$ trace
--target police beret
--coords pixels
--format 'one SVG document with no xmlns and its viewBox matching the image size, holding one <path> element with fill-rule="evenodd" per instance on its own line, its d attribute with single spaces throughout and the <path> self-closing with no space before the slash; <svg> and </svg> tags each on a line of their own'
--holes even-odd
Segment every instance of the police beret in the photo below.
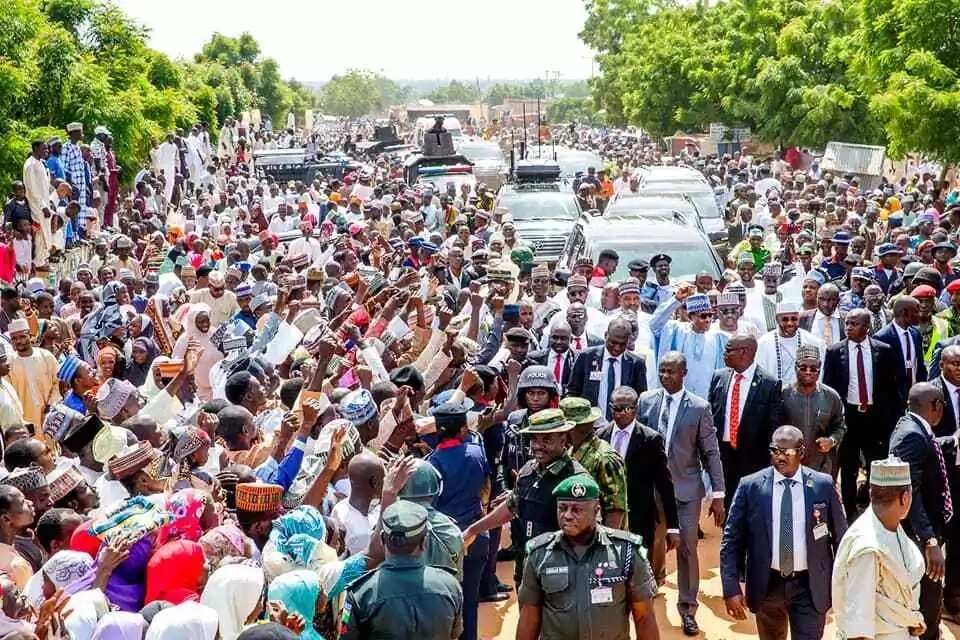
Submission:
<svg viewBox="0 0 960 640">
<path fill-rule="evenodd" d="M 407 539 L 413 539 L 422 535 L 426 528 L 428 513 L 424 507 L 416 503 L 405 500 L 398 500 L 385 509 L 381 519 L 384 532 L 392 538 Z"/>
</svg>

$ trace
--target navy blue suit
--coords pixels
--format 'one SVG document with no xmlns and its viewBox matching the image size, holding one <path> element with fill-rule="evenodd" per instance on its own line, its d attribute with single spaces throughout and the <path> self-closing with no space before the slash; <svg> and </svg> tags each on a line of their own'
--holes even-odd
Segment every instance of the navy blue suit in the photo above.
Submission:
<svg viewBox="0 0 960 640">
<path fill-rule="evenodd" d="M 902 401 L 906 399 L 912 383 L 907 375 L 903 345 L 900 335 L 894 323 L 892 321 L 875 334 L 873 338 L 890 346 L 895 354 L 897 381 Z M 911 354 L 916 372 L 916 382 L 927 381 L 927 371 L 924 361 L 923 355 L 922 338 L 918 330 L 914 327 L 908 327 L 907 330 L 912 339 Z M 896 414 L 901 415 L 905 407 L 900 407 Z"/>
<path fill-rule="evenodd" d="M 597 407 L 601 382 L 606 386 L 606 379 L 594 380 L 590 373 L 602 371 L 605 350 L 605 346 L 601 345 L 585 349 L 577 354 L 576 358 L 566 391 L 567 395 L 580 397 L 588 399 Z M 620 385 L 633 388 L 639 397 L 646 389 L 646 368 L 644 360 L 640 357 L 630 352 L 626 352 L 622 355 L 620 377 Z M 602 413 L 606 412 L 607 407 L 599 407 Z"/>
<path fill-rule="evenodd" d="M 808 570 L 795 573 L 793 578 L 785 579 L 772 570 L 773 510 L 773 467 L 769 467 L 740 479 L 724 528 L 720 553 L 720 563 L 723 598 L 740 595 L 740 567 L 745 567 L 746 603 L 750 610 L 758 613 L 758 626 L 761 638 L 777 635 L 764 622 L 774 616 L 764 614 L 787 608 L 793 638 L 821 637 L 826 614 L 831 605 L 831 580 L 833 561 L 837 547 L 847 528 L 847 522 L 831 476 L 801 466 L 801 486 L 804 493 L 806 554 Z M 828 533 L 818 538 L 813 530 L 820 523 L 826 523 Z"/>
</svg>

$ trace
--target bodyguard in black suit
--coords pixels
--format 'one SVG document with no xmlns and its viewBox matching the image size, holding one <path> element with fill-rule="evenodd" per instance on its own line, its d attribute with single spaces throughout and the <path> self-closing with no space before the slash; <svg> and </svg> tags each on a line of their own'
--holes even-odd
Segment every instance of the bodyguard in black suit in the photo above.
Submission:
<svg viewBox="0 0 960 640">
<path fill-rule="evenodd" d="M 637 395 L 630 387 L 619 387 L 614 393 L 611 403 L 615 409 L 613 421 L 598 431 L 599 437 L 609 442 L 619 452 L 625 447 L 623 456 L 626 470 L 628 514 L 628 524 L 630 531 L 642 537 L 646 548 L 652 550 L 658 515 L 655 499 L 655 491 L 662 501 L 668 536 L 668 548 L 675 548 L 679 541 L 679 524 L 677 507 L 667 461 L 665 441 L 661 434 L 636 420 Z"/>
<path fill-rule="evenodd" d="M 908 413 L 898 421 L 891 437 L 889 453 L 909 463 L 914 497 L 907 518 L 903 524 L 906 532 L 924 553 L 927 571 L 921 583 L 920 606 L 926 629 L 921 637 L 925 640 L 939 639 L 939 625 L 942 608 L 943 587 L 941 581 L 946 566 L 942 547 L 947 527 L 953 516 L 953 509 L 943 452 L 932 427 L 941 421 L 944 411 L 944 399 L 938 387 L 929 383 L 919 383 L 910 390 L 908 402 Z"/>
<path fill-rule="evenodd" d="M 528 358 L 537 364 L 545 366 L 552 372 L 560 385 L 560 395 L 564 397 L 572 373 L 575 360 L 575 353 L 570 349 L 571 337 L 571 330 L 567 322 L 560 322 L 552 327 L 549 337 L 549 348 L 528 354 Z"/>
<path fill-rule="evenodd" d="M 734 335 L 727 343 L 724 354 L 725 368 L 715 371 L 710 385 L 709 400 L 718 434 L 725 489 L 725 506 L 728 510 L 740 478 L 768 466 L 769 446 L 771 435 L 782 419 L 781 383 L 756 365 L 757 340 L 750 335 Z"/>
<path fill-rule="evenodd" d="M 858 514 L 857 478 L 863 462 L 868 473 L 871 461 L 886 457 L 893 427 L 905 404 L 898 383 L 896 358 L 891 347 L 885 343 L 869 337 L 870 313 L 865 309 L 852 309 L 846 317 L 844 326 L 846 338 L 828 348 L 824 359 L 823 383 L 835 390 L 845 402 L 845 418 L 847 429 L 839 451 L 840 474 L 842 498 L 847 517 L 851 523 Z"/>
<path fill-rule="evenodd" d="M 893 309 L 894 317 L 893 321 L 874 334 L 873 338 L 889 345 L 893 350 L 897 367 L 897 376 L 900 398 L 905 401 L 910 388 L 915 382 L 927 381 L 927 371 L 924 361 L 921 335 L 916 328 L 919 317 L 919 304 L 916 299 L 910 296 L 901 296 L 895 303 Z"/>
<path fill-rule="evenodd" d="M 611 420 L 610 398 L 617 387 L 626 386 L 633 388 L 639 396 L 646 388 L 646 371 L 644 359 L 626 351 L 632 331 L 631 323 L 621 318 L 615 318 L 609 323 L 606 334 L 605 347 L 591 347 L 577 354 L 567 390 L 567 395 L 579 396 L 589 400 L 603 411 L 607 421 Z"/>
<path fill-rule="evenodd" d="M 951 497 L 953 504 L 960 504 L 960 467 L 949 462 L 956 460 L 958 444 L 956 435 L 960 429 L 960 346 L 954 345 L 943 350 L 941 361 L 941 375 L 930 382 L 941 392 L 945 400 L 943 414 L 938 424 L 931 424 L 934 433 L 940 443 L 945 461 Z M 952 616 L 960 615 L 960 522 L 960 518 L 955 518 L 947 525 L 946 538 L 946 554 L 944 596 L 944 611 Z"/>
</svg>

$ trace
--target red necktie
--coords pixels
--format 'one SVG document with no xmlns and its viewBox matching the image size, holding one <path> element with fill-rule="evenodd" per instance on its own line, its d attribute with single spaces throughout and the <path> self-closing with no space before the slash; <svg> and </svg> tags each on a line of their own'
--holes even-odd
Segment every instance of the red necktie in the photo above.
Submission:
<svg viewBox="0 0 960 640">
<path fill-rule="evenodd" d="M 744 376 L 740 373 L 736 373 L 732 390 L 729 411 L 729 434 L 731 447 L 737 449 L 737 438 L 740 420 L 740 386 Z"/>
<path fill-rule="evenodd" d="M 858 344 L 857 347 L 857 361 L 858 383 L 859 402 L 861 409 L 865 411 L 868 405 L 868 393 L 865 369 L 862 345 Z"/>
<path fill-rule="evenodd" d="M 577 350 L 581 350 L 582 348 L 582 339 L 578 336 L 579 337 L 575 337 L 575 345 Z"/>
<path fill-rule="evenodd" d="M 555 357 L 554 374 L 556 382 L 559 384 L 561 380 L 561 361 L 562 355 L 555 353 Z"/>
</svg>

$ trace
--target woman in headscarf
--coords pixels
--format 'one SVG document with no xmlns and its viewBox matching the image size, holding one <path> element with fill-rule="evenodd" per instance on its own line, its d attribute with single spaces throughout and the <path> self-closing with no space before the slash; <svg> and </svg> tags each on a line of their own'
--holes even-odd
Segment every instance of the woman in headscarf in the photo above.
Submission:
<svg viewBox="0 0 960 640">
<path fill-rule="evenodd" d="M 312 568 L 328 562 L 337 560 L 336 552 L 325 542 L 326 526 L 322 514 L 313 506 L 303 505 L 286 513 L 274 522 L 269 538 L 263 550 L 263 566 L 268 578 L 272 579 L 284 573 L 298 569 Z"/>
<path fill-rule="evenodd" d="M 94 363 L 98 350 L 98 343 L 109 338 L 118 329 L 122 329 L 123 325 L 119 306 L 129 302 L 129 296 L 125 285 L 117 281 L 112 281 L 104 285 L 101 292 L 101 304 L 83 322 L 79 336 L 78 350 L 82 358 L 89 363 Z"/>
<path fill-rule="evenodd" d="M 153 616 L 146 634 L 145 640 L 213 640 L 217 637 L 218 623 L 218 613 L 210 607 L 194 601 L 188 601 L 176 606 L 165 608 Z"/>
<path fill-rule="evenodd" d="M 101 618 L 90 640 L 142 640 L 147 624 L 143 616 L 138 613 L 126 612 L 111 612 Z"/>
<path fill-rule="evenodd" d="M 130 335 L 134 338 L 140 337 L 153 338 L 154 332 L 154 326 L 149 316 L 144 313 L 139 313 L 133 319 L 130 326 Z"/>
<path fill-rule="evenodd" d="M 212 529 L 203 534 L 199 541 L 203 548 L 206 557 L 211 566 L 215 569 L 219 568 L 222 561 L 227 558 L 252 558 L 254 554 L 254 543 L 233 522 L 229 522 Z"/>
<path fill-rule="evenodd" d="M 237 640 L 297 640 L 297 638 L 306 636 L 299 636 L 289 628 L 277 622 L 268 622 L 249 627 L 240 634 Z"/>
<path fill-rule="evenodd" d="M 189 487 L 199 488 L 208 491 L 212 489 L 214 479 L 202 468 L 207 464 L 212 443 L 210 436 L 199 427 L 189 426 L 177 436 L 174 446 L 172 456 L 174 461 L 178 466 L 178 477 L 174 489 L 185 489 Z"/>
<path fill-rule="evenodd" d="M 217 526 L 219 520 L 210 494 L 191 488 L 187 488 L 174 493 L 167 498 L 165 508 L 174 518 L 173 522 L 163 526 L 158 533 L 157 544 L 162 545 L 171 540 L 182 539 L 197 542 L 206 530 Z"/>
<path fill-rule="evenodd" d="M 94 561 L 90 554 L 80 551 L 62 550 L 54 554 L 28 582 L 25 589 L 27 597 L 32 605 L 39 606 L 45 599 L 50 597 L 59 589 L 64 589 L 73 583 L 88 575 L 94 569 Z"/>
<path fill-rule="evenodd" d="M 268 601 L 280 601 L 289 613 L 296 614 L 303 619 L 305 626 L 299 637 L 303 640 L 331 640 L 337 636 L 336 624 L 329 614 L 326 595 L 322 592 L 319 579 L 314 571 L 298 570 L 280 576 L 271 582 L 268 591 Z M 315 614 L 319 611 L 323 612 L 319 617 Z"/>
<path fill-rule="evenodd" d="M 111 378 L 117 378 L 122 379 L 123 374 L 122 368 L 117 366 L 123 361 L 122 351 L 111 343 L 107 342 L 100 345 L 96 358 L 97 366 L 97 380 L 99 385 L 103 385 Z"/>
<path fill-rule="evenodd" d="M 145 379 L 144 383 L 139 387 L 139 391 L 142 397 L 147 401 L 153 399 L 166 385 L 161 377 L 159 365 L 171 362 L 171 358 L 163 355 L 157 355 L 151 363 L 150 373 Z"/>
<path fill-rule="evenodd" d="M 197 542 L 180 539 L 168 542 L 159 547 L 149 560 L 146 571 L 146 583 L 145 604 L 160 600 L 169 602 L 175 605 L 185 601 L 198 599 L 207 577 L 206 561 L 202 546 Z"/>
<path fill-rule="evenodd" d="M 210 318 L 211 308 L 204 303 L 191 304 L 183 324 L 184 332 L 178 339 L 172 353 L 173 360 L 183 359 L 188 343 L 192 341 L 198 342 L 203 351 L 195 372 L 195 380 L 197 387 L 196 395 L 200 400 L 205 402 L 210 400 L 212 396 L 212 388 L 210 382 L 210 371 L 217 362 L 221 360 L 223 356 L 210 340 L 211 323 Z"/>
<path fill-rule="evenodd" d="M 126 379 L 130 382 L 138 387 L 144 385 L 150 372 L 151 366 L 153 362 L 159 354 L 158 350 L 153 340 L 148 337 L 140 337 L 132 340 L 131 357 L 127 368 Z"/>
<path fill-rule="evenodd" d="M 100 620 L 110 611 L 110 606 L 103 592 L 98 589 L 79 592 L 71 597 L 65 608 L 69 612 L 64 619 L 65 626 L 71 640 L 91 640 Z"/>
<path fill-rule="evenodd" d="M 245 626 L 255 621 L 265 608 L 264 597 L 266 582 L 263 570 L 243 564 L 231 564 L 220 568 L 211 575 L 203 591 L 200 602 L 215 610 L 219 619 L 219 628 L 220 640 L 235 640 Z"/>
</svg>

